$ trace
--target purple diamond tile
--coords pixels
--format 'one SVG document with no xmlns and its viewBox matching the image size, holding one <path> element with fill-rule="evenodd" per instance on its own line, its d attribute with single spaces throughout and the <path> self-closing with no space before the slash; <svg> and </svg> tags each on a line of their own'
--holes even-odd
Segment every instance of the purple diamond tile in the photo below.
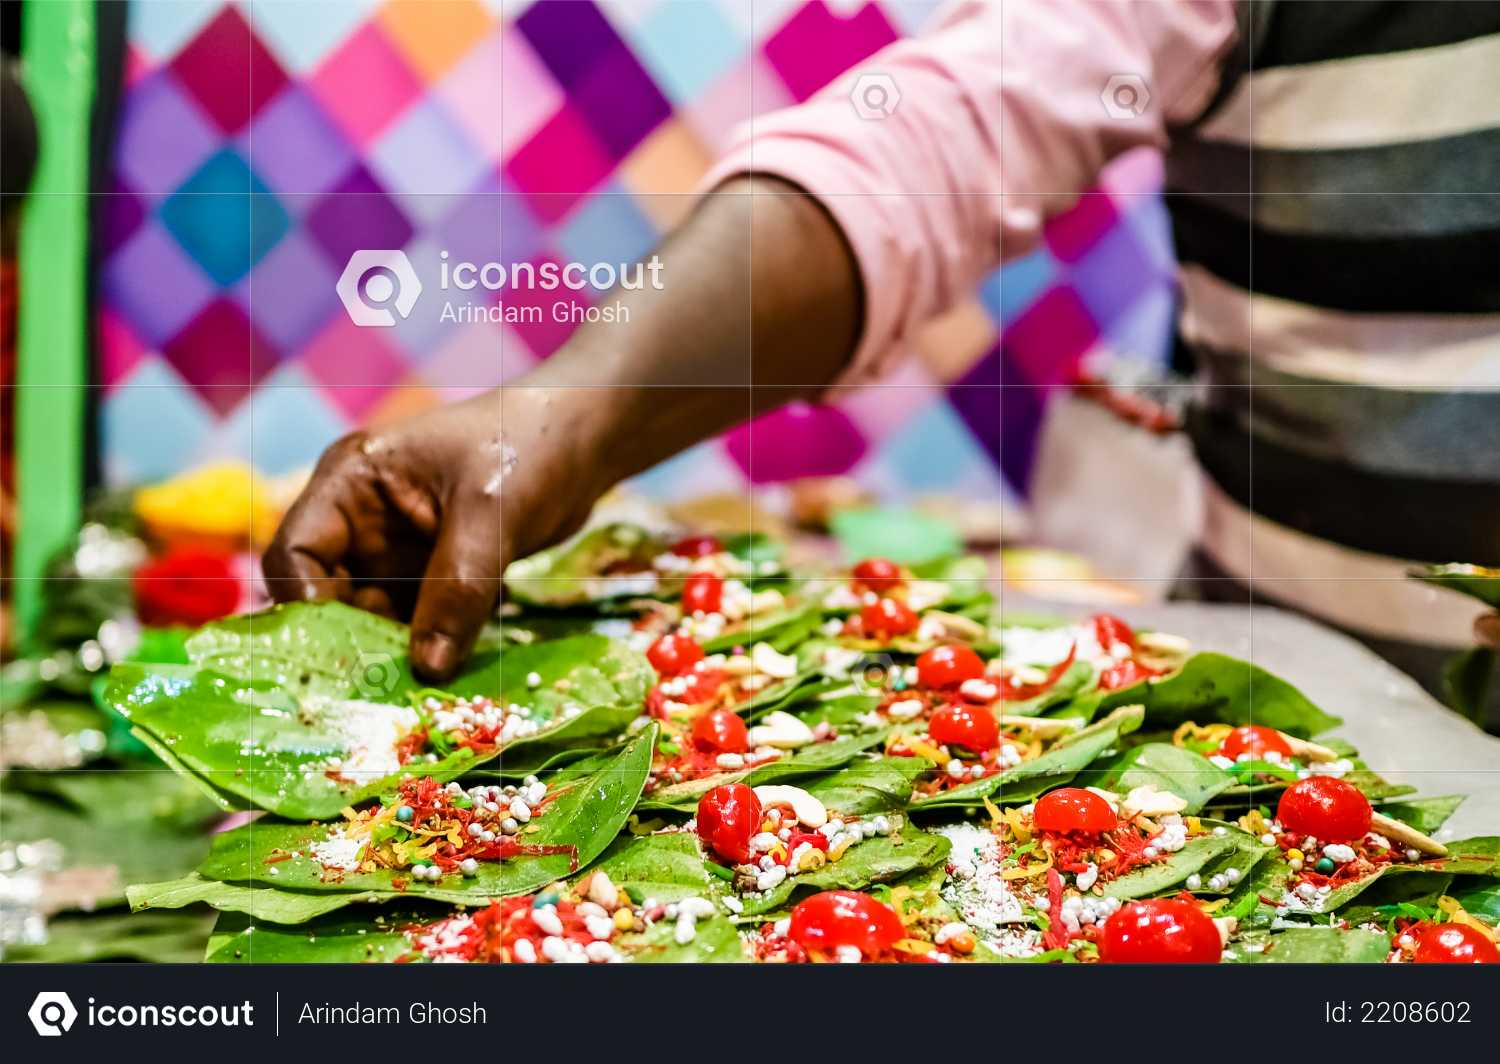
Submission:
<svg viewBox="0 0 1500 1064">
<path fill-rule="evenodd" d="M 605 54 L 592 71 L 569 90 L 569 95 L 616 161 L 624 158 L 653 129 L 671 114 L 671 105 L 632 53 L 623 49 Z"/>
<path fill-rule="evenodd" d="M 166 69 L 161 69 L 145 78 L 128 92 L 120 122 L 115 164 L 123 177 L 138 192 L 157 198 L 171 194 L 219 148 L 220 137 L 208 119 Z"/>
<path fill-rule="evenodd" d="M 216 289 L 212 281 L 158 222 L 152 219 L 109 259 L 104 269 L 103 287 L 108 301 L 125 316 L 142 338 L 151 346 L 157 348 L 186 325 L 214 296 Z"/>
<path fill-rule="evenodd" d="M 325 114 L 312 95 L 295 82 L 286 89 L 257 116 L 241 139 L 241 151 L 271 190 L 278 193 L 315 194 L 324 192 L 346 174 L 354 163 L 355 156 L 338 128 Z"/>
<path fill-rule="evenodd" d="M 511 261 L 502 257 L 502 197 L 497 194 L 477 194 L 462 197 L 458 204 L 432 232 L 442 251 L 448 252 L 450 266 L 466 261 L 481 265 L 489 261 Z"/>
<path fill-rule="evenodd" d="M 429 96 L 399 119 L 368 152 L 368 161 L 386 188 L 393 192 L 413 195 L 456 194 L 467 192 L 483 177 L 487 169 L 486 161 L 438 98 Z"/>
<path fill-rule="evenodd" d="M 252 31 L 242 14 L 234 6 L 227 6 L 172 59 L 171 66 L 178 78 L 226 135 L 237 133 L 287 82 L 288 78 L 273 55 Z"/>
<path fill-rule="evenodd" d="M 1077 293 L 1093 320 L 1106 328 L 1148 288 L 1159 281 L 1151 256 L 1134 229 L 1125 225 L 1115 225 L 1071 267 L 1071 286 Z"/>
<path fill-rule="evenodd" d="M 610 54 L 626 50 L 626 46 L 595 4 L 581 0 L 540 0 L 518 18 L 515 23 L 564 89 L 570 89 L 582 81 Z"/>
<path fill-rule="evenodd" d="M 229 413 L 275 366 L 278 360 L 277 352 L 254 327 L 240 308 L 227 299 L 217 299 L 162 348 L 167 360 L 221 417 Z"/>
<path fill-rule="evenodd" d="M 235 288 L 236 301 L 246 308 L 252 321 L 264 336 L 284 352 L 297 351 L 310 341 L 340 307 L 335 288 L 339 272 L 331 267 L 322 250 L 300 229 L 286 236 Z"/>
<path fill-rule="evenodd" d="M 101 250 L 105 257 L 110 256 L 127 242 L 145 220 L 148 210 L 139 197 L 133 194 L 116 176 L 111 182 L 111 189 L 102 208 Z"/>
<path fill-rule="evenodd" d="M 1001 391 L 999 387 L 1001 354 L 998 346 L 948 390 L 948 399 L 989 455 L 998 463 L 1001 459 L 1002 401 Z"/>
<path fill-rule="evenodd" d="M 398 249 L 404 247 L 413 234 L 413 228 L 401 211 L 361 166 L 355 169 L 328 194 L 307 216 L 306 227 L 337 265 L 345 263 L 353 252 L 360 249 Z"/>
</svg>

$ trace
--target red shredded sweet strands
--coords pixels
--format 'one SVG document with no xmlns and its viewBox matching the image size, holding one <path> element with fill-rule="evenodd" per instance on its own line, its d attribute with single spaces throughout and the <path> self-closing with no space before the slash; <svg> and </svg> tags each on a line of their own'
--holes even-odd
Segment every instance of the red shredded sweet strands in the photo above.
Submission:
<svg viewBox="0 0 1500 1064">
<path fill-rule="evenodd" d="M 1075 660 L 1077 652 L 1077 646 L 1075 641 L 1066 658 L 1052 667 L 1043 682 L 1029 685 L 1017 683 L 1014 677 L 1003 680 L 999 685 L 1001 692 L 1000 697 L 1002 701 L 1025 701 L 1039 696 L 1054 686 Z"/>
</svg>

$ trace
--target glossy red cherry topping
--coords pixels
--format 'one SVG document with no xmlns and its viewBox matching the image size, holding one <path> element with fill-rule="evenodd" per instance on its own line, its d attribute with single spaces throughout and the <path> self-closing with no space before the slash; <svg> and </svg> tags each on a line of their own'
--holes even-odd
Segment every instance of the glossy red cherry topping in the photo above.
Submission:
<svg viewBox="0 0 1500 1064">
<path fill-rule="evenodd" d="M 1414 957 L 1415 963 L 1500 963 L 1500 950 L 1489 938 L 1473 927 L 1463 924 L 1450 923 L 1431 927 L 1423 931 L 1418 939 Z"/>
<path fill-rule="evenodd" d="M 717 709 L 704 715 L 695 723 L 692 734 L 693 745 L 700 750 L 723 753 L 742 753 L 749 748 L 748 728 L 742 719 L 731 710 Z"/>
<path fill-rule="evenodd" d="M 928 726 L 928 739 L 934 743 L 959 745 L 971 751 L 982 752 L 994 749 L 1000 745 L 1000 730 L 994 715 L 984 706 L 945 705 L 934 713 Z M 1112 818 L 1109 826 L 1115 826 Z"/>
<path fill-rule="evenodd" d="M 1283 734 L 1274 729 L 1251 725 L 1245 725 L 1234 729 L 1221 743 L 1220 755 L 1235 761 L 1241 754 L 1248 753 L 1256 760 L 1263 760 L 1266 752 L 1271 751 L 1289 758 L 1293 751 Z"/>
<path fill-rule="evenodd" d="M 762 826 L 762 805 L 752 789 L 744 784 L 734 783 L 720 786 L 710 791 L 701 798 L 697 810 L 696 833 L 703 842 L 722 857 L 737 864 L 749 862 L 752 856 L 750 841 Z"/>
<path fill-rule="evenodd" d="M 863 632 L 866 638 L 885 640 L 914 632 L 920 624 L 917 614 L 904 604 L 888 598 L 882 598 L 875 604 L 864 608 L 860 614 Z"/>
<path fill-rule="evenodd" d="M 899 566 L 887 559 L 879 557 L 873 557 L 862 560 L 853 568 L 852 586 L 854 590 L 881 593 L 901 585 L 904 581 Z"/>
<path fill-rule="evenodd" d="M 669 633 L 658 639 L 647 651 L 648 662 L 664 677 L 674 677 L 688 670 L 705 657 L 702 647 L 691 638 L 673 633 Z"/>
<path fill-rule="evenodd" d="M 1126 905 L 1107 920 L 1099 944 L 1099 960 L 1106 963 L 1219 963 L 1223 957 L 1220 935 L 1212 920 L 1193 902 L 1175 898 L 1162 898 L 1135 902 Z"/>
<path fill-rule="evenodd" d="M 867 959 L 889 950 L 906 935 L 901 921 L 890 907 L 865 894 L 849 891 L 829 891 L 812 897 L 798 905 L 792 914 L 788 937 L 805 948 L 831 952 L 841 945 L 857 947 Z"/>
<path fill-rule="evenodd" d="M 671 546 L 671 552 L 677 556 L 693 558 L 711 555 L 722 552 L 724 547 L 721 541 L 715 537 L 704 535 L 684 538 Z"/>
<path fill-rule="evenodd" d="M 1107 800 L 1092 792 L 1077 788 L 1062 788 L 1046 794 L 1036 801 L 1033 816 L 1035 824 L 1039 829 L 1057 832 L 1083 832 L 1093 834 L 1113 829 L 1118 823 L 1116 812 Z"/>
<path fill-rule="evenodd" d="M 722 603 L 723 578 L 709 573 L 694 573 L 686 579 L 682 592 L 681 607 L 684 614 L 689 616 L 701 610 L 704 614 L 720 612 Z"/>
<path fill-rule="evenodd" d="M 1278 805 L 1277 818 L 1286 830 L 1302 835 L 1311 835 L 1321 840 L 1339 843 L 1362 838 L 1369 830 L 1372 819 L 1372 808 L 1367 798 L 1356 788 L 1342 780 L 1327 776 L 1314 776 L 1295 783 L 1284 792 Z"/>
<path fill-rule="evenodd" d="M 932 689 L 955 689 L 968 680 L 983 678 L 985 668 L 983 660 L 970 648 L 960 645 L 947 645 L 933 648 L 919 656 L 916 663 L 919 685 Z"/>
</svg>

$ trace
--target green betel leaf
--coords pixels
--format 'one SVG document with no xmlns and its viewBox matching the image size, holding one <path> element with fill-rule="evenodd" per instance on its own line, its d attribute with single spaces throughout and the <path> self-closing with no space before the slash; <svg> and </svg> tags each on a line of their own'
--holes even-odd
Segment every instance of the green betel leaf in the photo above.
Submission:
<svg viewBox="0 0 1500 1064">
<path fill-rule="evenodd" d="M 984 797 L 998 795 L 1004 802 L 1012 804 L 1066 783 L 1077 773 L 1118 742 L 1120 735 L 1134 730 L 1141 725 L 1142 715 L 1139 707 L 1121 707 L 1108 717 L 1065 737 L 1044 754 L 1011 770 L 913 802 L 913 808 L 920 809 L 976 805 Z"/>
<path fill-rule="evenodd" d="M 1356 900 L 1339 910 L 1338 917 L 1355 927 L 1373 921 L 1385 927 L 1393 916 L 1416 916 L 1413 910 L 1420 911 L 1422 919 L 1430 919 L 1438 910 L 1438 901 L 1447 892 L 1454 876 L 1437 873 L 1384 877 L 1360 893 Z"/>
<path fill-rule="evenodd" d="M 1232 887 L 1216 893 L 1207 885 L 1212 876 L 1234 868 L 1238 869 L 1244 881 L 1259 861 L 1275 847 L 1264 844 L 1234 825 L 1204 821 L 1205 826 L 1226 828 L 1224 834 L 1211 834 L 1194 838 L 1164 861 L 1135 870 L 1104 885 L 1104 896 L 1125 899 L 1149 896 L 1180 889 L 1190 875 L 1199 874 L 1203 881 L 1196 894 L 1232 894 Z"/>
<path fill-rule="evenodd" d="M 822 802 L 832 815 L 867 817 L 902 810 L 909 802 L 914 779 L 923 772 L 933 767 L 932 761 L 922 758 L 898 757 L 880 757 L 869 761 L 856 761 L 816 782 L 803 782 L 801 786 Z"/>
<path fill-rule="evenodd" d="M 1188 801 L 1184 815 L 1195 815 L 1214 797 L 1232 785 L 1234 778 L 1203 757 L 1168 743 L 1147 743 L 1096 761 L 1075 778 L 1074 786 L 1095 786 L 1124 796 L 1138 786 L 1155 786 L 1159 792 L 1170 792 Z"/>
<path fill-rule="evenodd" d="M 744 897 L 744 916 L 751 917 L 771 912 L 788 905 L 792 898 L 828 890 L 863 890 L 874 884 L 893 881 L 915 870 L 934 866 L 946 860 L 952 844 L 946 837 L 921 831 L 903 818 L 892 818 L 893 829 L 891 835 L 868 838 L 850 847 L 841 860 L 826 864 L 815 871 L 789 877 L 769 891 Z"/>
<path fill-rule="evenodd" d="M 1374 873 L 1362 879 L 1336 888 L 1321 898 L 1315 911 L 1322 913 L 1332 912 L 1346 905 L 1381 880 L 1399 877 L 1472 874 L 1498 876 L 1496 857 L 1500 855 L 1500 837 L 1476 837 L 1447 844 L 1448 854 L 1445 858 L 1425 861 L 1419 864 L 1392 864 L 1380 866 Z"/>
<path fill-rule="evenodd" d="M 70 964 L 114 962 L 166 963 L 193 963 L 202 960 L 205 941 L 209 938 L 215 915 L 212 911 L 171 912 L 167 911 L 141 915 L 112 911 L 105 913 L 55 915 L 47 921 L 47 942 L 38 944 L 7 943 L 4 960 L 7 964 L 22 963 Z"/>
<path fill-rule="evenodd" d="M 691 780 L 658 788 L 640 802 L 641 810 L 659 809 L 692 810 L 704 794 L 722 785 L 738 782 L 752 787 L 789 782 L 808 776 L 826 777 L 834 770 L 846 764 L 861 753 L 882 742 L 892 729 L 887 728 L 841 737 L 831 742 L 805 746 L 790 756 L 745 771 L 727 772 L 704 779 Z"/>
<path fill-rule="evenodd" d="M 368 907 L 348 907 L 293 925 L 274 922 L 263 913 L 223 912 L 214 928 L 205 960 L 210 963 L 390 963 L 411 951 L 411 942 L 400 929 L 411 924 L 432 922 L 453 914 L 449 906 L 403 902 L 381 906 L 379 924 Z"/>
<path fill-rule="evenodd" d="M 562 544 L 510 564 L 504 575 L 504 583 L 516 600 L 535 605 L 558 607 L 579 605 L 622 597 L 656 593 L 659 582 L 650 562 L 668 548 L 665 543 L 640 526 L 619 522 L 584 531 Z M 625 575 L 606 576 L 611 570 Z"/>
<path fill-rule="evenodd" d="M 725 881 L 711 875 L 700 856 L 695 836 L 687 832 L 673 832 L 667 834 L 620 838 L 614 841 L 588 872 L 603 871 L 617 887 L 628 892 L 637 903 L 653 897 L 665 905 L 690 896 L 716 898 L 727 885 Z"/>
<path fill-rule="evenodd" d="M 621 954 L 633 963 L 748 963 L 749 959 L 733 922 L 720 913 L 697 923 L 695 939 L 685 945 L 675 942 L 675 925 L 669 921 L 659 922 L 643 933 L 623 935 L 613 943 Z"/>
<path fill-rule="evenodd" d="M 1379 806 L 1378 811 L 1384 815 L 1402 821 L 1418 831 L 1428 835 L 1434 835 L 1466 799 L 1466 795 L 1446 796 L 1387 803 Z"/>
<path fill-rule="evenodd" d="M 1493 876 L 1482 876 L 1462 875 L 1454 878 L 1448 892 L 1470 914 L 1484 919 L 1493 926 L 1500 921 L 1500 878 Z"/>
<path fill-rule="evenodd" d="M 1249 955 L 1246 960 L 1263 963 L 1339 964 L 1350 963 L 1383 963 L 1390 951 L 1390 939 L 1383 933 L 1356 929 L 1344 930 L 1327 927 L 1289 929 L 1272 935 L 1269 947 L 1259 955 Z"/>
<path fill-rule="evenodd" d="M 204 902 L 221 911 L 241 912 L 281 924 L 298 924 L 359 901 L 379 901 L 376 894 L 349 895 L 322 893 L 299 893 L 268 888 L 260 889 L 222 882 L 193 873 L 178 880 L 135 885 L 127 888 L 127 897 L 134 912 L 156 909 L 173 909 Z"/>
<path fill-rule="evenodd" d="M 520 855 L 508 861 L 483 861 L 473 877 L 447 876 L 435 883 L 416 879 L 406 870 L 330 872 L 310 855 L 312 845 L 328 838 L 329 826 L 278 822 L 267 818 L 216 837 L 211 854 L 199 871 L 206 877 L 232 883 L 300 892 L 325 892 L 352 900 L 352 896 L 427 898 L 463 904 L 481 904 L 493 897 L 529 893 L 569 874 L 570 855 Z M 588 864 L 606 848 L 629 816 L 646 778 L 658 729 L 652 724 L 627 741 L 595 774 L 568 781 L 552 789 L 560 794 L 532 824 L 540 829 L 517 837 L 527 846 L 576 846 L 579 868 Z"/>
<path fill-rule="evenodd" d="M 1137 703 L 1145 707 L 1145 714 L 1152 727 L 1173 728 L 1190 719 L 1198 724 L 1225 723 L 1235 726 L 1252 723 L 1273 728 L 1307 739 L 1339 725 L 1342 721 L 1323 712 L 1292 685 L 1255 665 L 1219 654 L 1205 652 L 1193 655 L 1178 673 L 1158 682 L 1147 681 L 1100 698 L 1099 707 L 1104 710 Z"/>
<path fill-rule="evenodd" d="M 409 629 L 404 625 L 337 602 L 284 604 L 256 614 L 227 618 L 205 626 L 185 641 L 192 666 L 227 678 L 281 688 L 293 697 L 318 696 L 336 699 L 370 698 L 381 701 L 404 701 L 402 693 L 422 687 L 411 675 L 406 659 Z M 473 692 L 493 694 L 493 690 Z"/>
<path fill-rule="evenodd" d="M 260 807 L 291 818 L 324 819 L 346 806 L 391 789 L 405 772 L 420 772 L 447 782 L 496 756 L 459 748 L 434 763 L 400 763 L 395 743 L 420 720 L 401 693 L 399 703 L 292 693 L 283 682 L 245 679 L 185 666 L 123 663 L 114 667 L 105 697 L 170 765 L 205 782 L 205 790 L 228 808 Z M 539 730 L 512 740 L 499 753 L 519 760 L 536 750 L 535 765 L 551 760 L 561 750 L 579 746 L 597 747 L 636 716 L 652 673 L 643 657 L 604 636 L 586 636 L 507 651 L 504 676 L 497 661 L 470 660 L 471 669 L 451 686 L 504 699 L 506 705 L 520 705 Z M 329 652 L 326 643 L 318 648 L 292 687 L 332 691 L 331 667 L 314 673 Z M 525 682 L 535 672 L 543 682 L 534 689 Z M 301 684 L 300 676 L 324 676 L 323 681 Z M 256 628 L 254 656 L 265 634 Z"/>
</svg>

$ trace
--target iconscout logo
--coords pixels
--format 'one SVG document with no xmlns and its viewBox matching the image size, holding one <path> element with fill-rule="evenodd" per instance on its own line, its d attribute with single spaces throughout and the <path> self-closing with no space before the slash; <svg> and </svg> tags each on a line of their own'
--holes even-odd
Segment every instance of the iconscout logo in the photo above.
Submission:
<svg viewBox="0 0 1500 1064">
<path fill-rule="evenodd" d="M 355 326 L 395 326 L 395 317 L 383 304 L 393 305 L 402 318 L 408 317 L 422 291 L 422 286 L 405 253 L 399 250 L 359 250 L 354 252 L 335 288 Z"/>
<path fill-rule="evenodd" d="M 78 1015 L 77 1011 L 66 992 L 40 992 L 28 1011 L 28 1016 L 38 1034 L 42 1036 L 59 1036 L 65 1031 L 70 1030 Z"/>
</svg>

